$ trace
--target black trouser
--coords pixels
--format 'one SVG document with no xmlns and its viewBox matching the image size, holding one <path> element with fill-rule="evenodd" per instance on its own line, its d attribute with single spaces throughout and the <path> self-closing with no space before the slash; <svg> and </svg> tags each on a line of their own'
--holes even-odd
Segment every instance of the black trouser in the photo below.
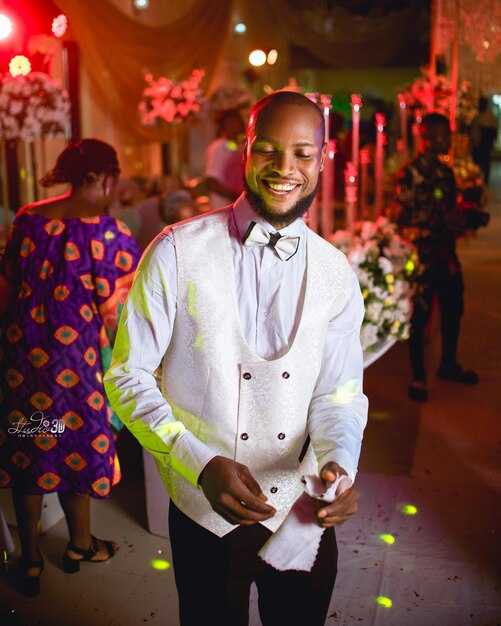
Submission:
<svg viewBox="0 0 501 626">
<path fill-rule="evenodd" d="M 337 545 L 333 528 L 324 531 L 316 560 L 311 572 L 300 572 L 294 571 L 280 572 L 268 565 L 257 556 L 259 550 L 271 535 L 271 531 L 259 524 L 248 526 L 239 526 L 221 539 L 186 516 L 170 501 L 169 523 L 175 579 L 179 598 L 181 626 L 247 626 L 249 617 L 249 598 L 251 583 L 256 582 L 259 595 L 259 612 L 263 626 L 324 626 L 337 572 Z"/>
<path fill-rule="evenodd" d="M 464 289 L 462 276 L 460 272 L 450 275 L 436 275 L 428 273 L 423 277 L 426 287 L 422 293 L 415 297 L 414 304 L 414 309 L 411 321 L 411 332 L 409 340 L 409 345 L 412 373 L 415 380 L 425 380 L 424 355 L 424 331 L 429 320 L 434 296 L 437 296 L 441 314 L 442 353 L 440 366 L 445 369 L 452 368 L 457 364 L 457 345 L 459 336 L 460 322 L 463 312 L 463 297 Z"/>
</svg>

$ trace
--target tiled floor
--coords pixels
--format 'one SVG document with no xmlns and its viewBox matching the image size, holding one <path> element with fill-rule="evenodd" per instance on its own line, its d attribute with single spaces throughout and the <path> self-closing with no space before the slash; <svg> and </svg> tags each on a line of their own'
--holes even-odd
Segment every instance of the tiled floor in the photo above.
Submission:
<svg viewBox="0 0 501 626">
<path fill-rule="evenodd" d="M 476 388 L 438 381 L 434 376 L 439 354 L 439 332 L 432 333 L 428 347 L 430 401 L 424 405 L 411 404 L 405 394 L 408 378 L 406 345 L 397 345 L 366 371 L 366 387 L 372 405 L 357 482 L 362 494 L 359 515 L 339 529 L 340 568 L 327 625 L 349 626 L 495 626 L 501 624 L 501 360 L 501 348 L 501 163 L 496 166 L 488 209 L 493 213 L 492 223 L 475 238 L 460 244 L 466 283 L 466 308 L 460 347 L 461 360 L 478 371 L 482 380 Z M 0 624 L 7 626 L 55 625 L 102 626 L 177 625 L 177 603 L 172 568 L 157 571 L 151 566 L 154 558 L 170 562 L 170 541 L 147 532 L 144 493 L 137 469 L 141 459 L 136 448 L 125 438 L 122 445 L 129 457 L 123 460 L 126 479 L 114 491 L 110 500 L 93 502 L 94 533 L 120 542 L 121 548 L 116 557 L 106 564 L 83 564 L 80 574 L 64 575 L 60 562 L 67 538 L 63 520 L 43 535 L 42 544 L 46 561 L 40 597 L 29 599 L 19 595 L 5 576 L 0 582 Z M 254 594 L 251 603 L 251 626 L 260 626 Z"/>
</svg>

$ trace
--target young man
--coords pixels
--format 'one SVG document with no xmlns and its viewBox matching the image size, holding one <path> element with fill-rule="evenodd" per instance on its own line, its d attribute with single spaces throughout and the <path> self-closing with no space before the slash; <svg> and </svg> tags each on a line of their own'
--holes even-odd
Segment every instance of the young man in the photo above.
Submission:
<svg viewBox="0 0 501 626">
<path fill-rule="evenodd" d="M 338 565 L 334 526 L 349 519 L 357 510 L 357 491 L 351 486 L 332 503 L 319 505 L 306 522 L 324 530 L 312 571 L 277 570 L 260 558 L 257 553 L 278 529 L 304 490 L 301 475 L 315 474 L 325 485 L 344 475 L 350 485 L 354 482 L 368 404 L 362 390 L 363 360 L 359 336 L 364 310 L 359 284 L 344 255 L 307 228 L 301 218 L 316 194 L 325 153 L 323 116 L 319 108 L 301 94 L 280 91 L 259 101 L 251 111 L 244 157 L 245 191 L 234 204 L 176 226 L 158 237 L 144 257 L 122 317 L 113 363 L 105 378 L 106 390 L 119 415 L 140 441 L 154 456 L 170 496 L 170 535 L 182 626 L 204 624 L 247 625 L 250 583 L 257 583 L 262 624 L 321 626 L 325 621 Z M 163 362 L 163 389 L 159 391 L 152 373 Z M 291 545 L 303 536 L 301 529 L 291 539 Z"/>
<path fill-rule="evenodd" d="M 463 281 L 460 264 L 456 252 L 455 239 L 466 232 L 468 226 L 465 214 L 457 210 L 455 177 L 451 168 L 440 160 L 439 156 L 448 152 L 451 144 L 451 134 L 448 119 L 437 113 L 431 113 L 424 117 L 421 126 L 422 148 L 420 154 L 405 167 L 397 176 L 395 191 L 394 216 L 404 237 L 413 241 L 417 247 L 420 259 L 425 269 L 415 298 L 409 343 L 412 378 L 407 394 L 414 401 L 423 402 L 428 399 L 424 361 L 424 331 L 430 316 L 433 299 L 437 296 L 441 312 L 442 353 L 440 366 L 437 373 L 440 378 L 466 384 L 478 383 L 478 376 L 474 372 L 465 370 L 457 363 L 457 348 L 461 317 L 463 313 Z"/>
</svg>

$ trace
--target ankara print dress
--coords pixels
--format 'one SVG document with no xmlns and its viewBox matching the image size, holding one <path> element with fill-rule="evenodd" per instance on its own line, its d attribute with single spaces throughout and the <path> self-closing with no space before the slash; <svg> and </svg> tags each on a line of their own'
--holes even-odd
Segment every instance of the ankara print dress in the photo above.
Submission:
<svg viewBox="0 0 501 626">
<path fill-rule="evenodd" d="M 16 218 L 12 235 L 0 267 L 0 295 L 10 293 L 8 309 L 1 317 L 3 355 L 0 364 L 0 377 L 3 396 L 0 401 L 0 486 L 17 488 L 27 493 L 76 492 L 98 498 L 108 497 L 110 487 L 120 479 L 111 424 L 114 411 L 108 407 L 102 381 L 104 371 L 109 365 L 112 344 L 122 306 L 131 284 L 140 255 L 139 247 L 126 225 L 109 216 L 86 218 L 48 219 L 29 208 Z"/>
</svg>

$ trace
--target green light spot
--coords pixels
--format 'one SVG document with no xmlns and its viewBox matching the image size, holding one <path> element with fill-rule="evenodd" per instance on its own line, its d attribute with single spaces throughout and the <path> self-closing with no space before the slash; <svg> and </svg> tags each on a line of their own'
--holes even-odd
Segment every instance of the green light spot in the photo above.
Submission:
<svg viewBox="0 0 501 626">
<path fill-rule="evenodd" d="M 378 596 L 377 598 L 376 596 L 376 601 L 379 605 L 384 607 L 387 608 L 391 608 L 393 603 L 391 599 L 385 596 Z"/>
<path fill-rule="evenodd" d="M 414 262 L 410 259 L 406 262 L 405 268 L 407 273 L 409 273 L 409 274 L 413 272 L 415 268 L 415 266 Z"/>
<path fill-rule="evenodd" d="M 170 564 L 168 561 L 161 559 L 155 559 L 151 560 L 150 564 L 152 568 L 158 571 L 164 571 L 170 568 Z"/>
<path fill-rule="evenodd" d="M 376 411 L 370 411 L 369 416 L 371 419 L 382 420 L 386 419 L 390 417 L 390 413 L 385 411 L 381 411 L 380 410 Z"/>
<path fill-rule="evenodd" d="M 418 513 L 418 509 L 415 505 L 409 504 L 403 504 L 401 508 L 402 513 L 406 514 L 407 515 L 414 515 Z"/>
<path fill-rule="evenodd" d="M 391 545 L 395 543 L 395 538 L 392 534 L 383 533 L 379 535 L 379 539 L 384 543 Z"/>
</svg>

